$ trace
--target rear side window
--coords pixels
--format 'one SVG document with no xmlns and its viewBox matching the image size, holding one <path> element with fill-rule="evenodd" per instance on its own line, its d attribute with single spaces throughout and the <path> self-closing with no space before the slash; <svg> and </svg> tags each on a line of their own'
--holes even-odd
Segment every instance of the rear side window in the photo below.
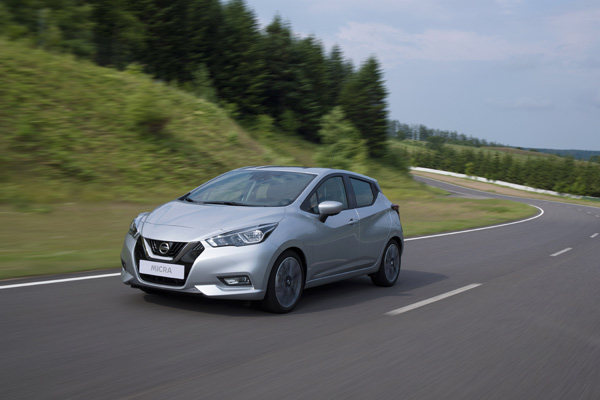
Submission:
<svg viewBox="0 0 600 400">
<path fill-rule="evenodd" d="M 371 205 L 374 201 L 374 196 L 371 184 L 365 181 L 353 178 L 349 178 L 355 195 L 357 207 L 362 207 Z"/>
</svg>

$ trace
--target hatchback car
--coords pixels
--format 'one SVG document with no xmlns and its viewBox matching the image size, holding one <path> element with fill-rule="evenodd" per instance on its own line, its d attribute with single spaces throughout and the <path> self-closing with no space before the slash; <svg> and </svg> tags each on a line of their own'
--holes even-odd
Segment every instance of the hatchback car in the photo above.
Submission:
<svg viewBox="0 0 600 400">
<path fill-rule="evenodd" d="M 289 312 L 296 306 L 304 289 L 355 276 L 369 275 L 375 285 L 392 287 L 398 279 L 403 249 L 403 235 L 398 208 L 385 197 L 376 180 L 356 173 L 334 169 L 264 166 L 237 169 L 216 177 L 177 199 L 160 206 L 153 211 L 139 214 L 131 223 L 121 254 L 123 283 L 147 292 L 179 292 L 217 298 L 260 301 L 267 310 L 280 313 Z"/>
</svg>

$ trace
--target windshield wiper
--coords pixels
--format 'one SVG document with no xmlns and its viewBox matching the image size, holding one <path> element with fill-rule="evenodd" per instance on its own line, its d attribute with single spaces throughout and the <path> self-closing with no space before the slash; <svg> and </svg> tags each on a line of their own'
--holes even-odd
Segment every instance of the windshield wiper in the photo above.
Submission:
<svg viewBox="0 0 600 400">
<path fill-rule="evenodd" d="M 240 206 L 248 206 L 248 204 L 244 203 L 237 202 L 231 201 L 203 201 L 202 204 L 217 205 L 221 205 Z"/>
</svg>

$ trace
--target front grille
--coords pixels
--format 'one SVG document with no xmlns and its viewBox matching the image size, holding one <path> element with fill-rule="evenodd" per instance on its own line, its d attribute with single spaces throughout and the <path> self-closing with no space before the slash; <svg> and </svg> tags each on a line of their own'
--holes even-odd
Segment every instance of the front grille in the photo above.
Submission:
<svg viewBox="0 0 600 400">
<path fill-rule="evenodd" d="M 136 244 L 134 253 L 135 257 L 135 264 L 141 279 L 146 282 L 170 286 L 183 286 L 185 283 L 191 270 L 193 263 L 178 262 L 178 264 L 184 265 L 184 279 L 177 279 L 151 275 L 139 273 L 139 268 L 140 260 L 146 260 L 151 261 L 149 257 L 147 257 L 142 243 L 143 239 L 140 237 Z M 187 244 L 185 243 L 172 242 L 170 243 L 182 244 L 181 248 L 174 254 L 176 254 Z M 158 242 L 159 245 L 164 242 L 155 240 L 145 239 L 149 242 Z"/>
<path fill-rule="evenodd" d="M 181 250 L 186 244 L 185 242 L 170 242 L 150 239 L 146 239 L 151 248 L 152 252 L 156 255 L 167 257 L 175 257 Z M 168 250 L 165 254 L 161 253 L 161 245 L 164 246 L 164 244 L 168 245 Z"/>
</svg>

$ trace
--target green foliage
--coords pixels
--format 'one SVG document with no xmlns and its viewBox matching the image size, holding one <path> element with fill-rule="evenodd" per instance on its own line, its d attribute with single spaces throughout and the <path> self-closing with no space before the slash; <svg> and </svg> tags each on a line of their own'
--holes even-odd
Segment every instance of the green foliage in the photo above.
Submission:
<svg viewBox="0 0 600 400">
<path fill-rule="evenodd" d="M 71 197 L 79 198 L 89 193 L 123 199 L 139 198 L 140 193 L 160 191 L 167 187 L 193 187 L 200 181 L 232 168 L 262 163 L 266 149 L 253 141 L 215 105 L 144 76 L 134 64 L 126 73 L 76 61 L 71 57 L 55 55 L 43 51 L 25 48 L 21 44 L 0 39 L 3 55 L 0 59 L 0 75 L 5 80 L 0 88 L 0 158 L 2 183 L 13 185 L 10 193 L 0 195 L 8 201 L 27 202 L 15 193 L 27 193 L 33 178 L 41 180 L 36 182 L 37 202 L 64 201 Z M 57 185 L 53 190 L 40 190 L 49 185 Z"/>
<path fill-rule="evenodd" d="M 192 74 L 192 79 L 190 82 L 183 85 L 183 88 L 199 97 L 211 102 L 216 103 L 217 101 L 217 96 L 216 91 L 213 86 L 213 83 L 210 77 L 210 73 L 208 69 L 205 64 L 200 64 L 196 70 Z"/>
<path fill-rule="evenodd" d="M 320 166 L 327 167 L 353 170 L 357 172 L 365 172 L 365 164 L 367 156 L 365 145 L 365 141 L 360 138 L 360 133 L 346 120 L 343 112 L 340 107 L 336 107 L 330 113 L 323 117 L 319 134 L 321 138 L 322 145 L 317 154 L 317 161 Z"/>
<path fill-rule="evenodd" d="M 4 0 L 0 10 L 0 32 L 12 38 L 29 38 L 40 47 L 51 50 L 66 52 L 83 57 L 89 57 L 95 50 L 93 39 L 94 22 L 92 16 L 93 7 L 91 3 L 74 0 L 58 0 L 54 1 L 34 0 Z"/>
<path fill-rule="evenodd" d="M 465 174 L 471 176 L 478 176 L 493 180 L 499 180 L 564 193 L 600 197 L 600 166 L 591 162 L 575 161 L 572 156 L 568 157 L 561 157 L 542 154 L 524 157 L 494 150 L 478 150 L 476 153 L 468 147 L 446 145 L 436 150 L 429 143 L 440 140 L 436 136 L 427 138 L 427 150 L 418 149 L 411 153 L 411 165 L 416 166 L 438 169 Z"/>
<path fill-rule="evenodd" d="M 132 131 L 136 131 L 142 138 L 159 139 L 167 139 L 170 135 L 167 126 L 171 117 L 168 113 L 168 108 L 165 102 L 161 97 L 161 88 L 159 84 L 153 83 L 148 81 L 144 81 L 137 90 L 130 94 L 126 99 L 126 106 L 124 112 L 125 119 L 129 122 L 128 126 Z"/>
<path fill-rule="evenodd" d="M 120 69 L 135 61 L 135 56 L 138 49 L 143 48 L 144 42 L 144 27 L 137 17 L 132 8 L 129 0 L 93 0 L 92 20 L 94 21 L 93 36 L 95 51 L 93 58 L 96 63 L 103 66 L 113 66 Z"/>
<path fill-rule="evenodd" d="M 292 133 L 297 132 L 300 126 L 300 123 L 293 110 L 286 109 L 282 114 L 280 118 L 280 125 L 283 131 Z"/>
<path fill-rule="evenodd" d="M 265 63 L 260 44 L 261 38 L 256 18 L 253 12 L 249 10 L 243 0 L 231 0 L 223 5 L 223 23 L 220 28 L 221 46 L 220 58 L 216 59 L 213 68 L 213 75 L 220 98 L 229 103 L 236 104 L 239 111 L 242 115 L 258 115 L 262 113 L 264 97 L 264 86 L 266 78 L 265 71 Z"/>
<path fill-rule="evenodd" d="M 385 165 L 394 168 L 398 172 L 407 172 L 408 170 L 410 159 L 410 153 L 402 148 L 389 145 L 386 150 L 386 154 L 382 157 L 381 162 Z"/>
<path fill-rule="evenodd" d="M 387 124 L 386 98 L 387 93 L 383 83 L 382 72 L 378 62 L 375 58 L 371 57 L 361 66 L 358 72 L 347 81 L 341 90 L 339 101 L 348 119 L 359 131 L 367 144 L 369 156 L 376 158 L 385 155 Z"/>
<path fill-rule="evenodd" d="M 253 125 L 252 130 L 257 133 L 260 138 L 265 139 L 269 139 L 273 138 L 275 131 L 274 123 L 274 119 L 268 115 L 263 114 L 256 117 Z"/>
<path fill-rule="evenodd" d="M 333 46 L 329 54 L 325 54 L 323 43 L 315 36 L 301 37 L 293 32 L 290 23 L 278 16 L 262 31 L 254 13 L 243 0 L 179 0 L 175 1 L 153 0 L 4 0 L 0 5 L 0 33 L 11 38 L 25 38 L 37 47 L 60 52 L 67 52 L 92 60 L 99 65 L 123 69 L 132 64 L 142 66 L 142 71 L 161 81 L 184 89 L 203 99 L 223 105 L 237 121 L 248 121 L 259 115 L 267 115 L 274 119 L 276 131 L 298 134 L 311 141 L 318 142 L 321 117 L 338 105 L 343 105 L 348 118 L 366 140 L 370 156 L 380 158 L 385 154 L 386 93 L 378 61 L 371 56 L 356 73 L 353 64 L 345 58 L 339 46 Z M 148 133 L 164 132 L 163 123 L 140 123 Z M 132 99 L 134 103 L 143 103 L 141 99 Z M 150 116 L 139 116 L 146 122 Z"/>
<path fill-rule="evenodd" d="M 430 136 L 432 137 L 427 137 L 427 143 L 426 147 L 431 150 L 438 151 L 442 150 L 444 143 L 444 138 L 437 136 Z"/>
<path fill-rule="evenodd" d="M 263 53 L 265 58 L 265 94 L 264 103 L 266 110 L 270 115 L 277 116 L 281 116 L 291 105 L 289 102 L 289 94 L 294 88 L 295 84 L 293 74 L 293 41 L 291 29 L 288 23 L 284 22 L 279 15 L 276 15 L 272 22 L 266 27 L 264 36 L 262 42 Z"/>
<path fill-rule="evenodd" d="M 454 144 L 463 146 L 482 147 L 501 147 L 500 144 L 469 136 L 468 137 L 464 134 L 460 134 L 455 131 L 450 131 L 437 129 L 433 129 L 421 124 L 413 125 L 402 123 L 396 120 L 390 120 L 388 128 L 388 135 L 400 141 L 408 139 L 411 140 L 417 140 L 423 142 L 427 142 L 430 137 L 439 137 L 443 139 L 443 143 L 448 144 Z"/>
</svg>

